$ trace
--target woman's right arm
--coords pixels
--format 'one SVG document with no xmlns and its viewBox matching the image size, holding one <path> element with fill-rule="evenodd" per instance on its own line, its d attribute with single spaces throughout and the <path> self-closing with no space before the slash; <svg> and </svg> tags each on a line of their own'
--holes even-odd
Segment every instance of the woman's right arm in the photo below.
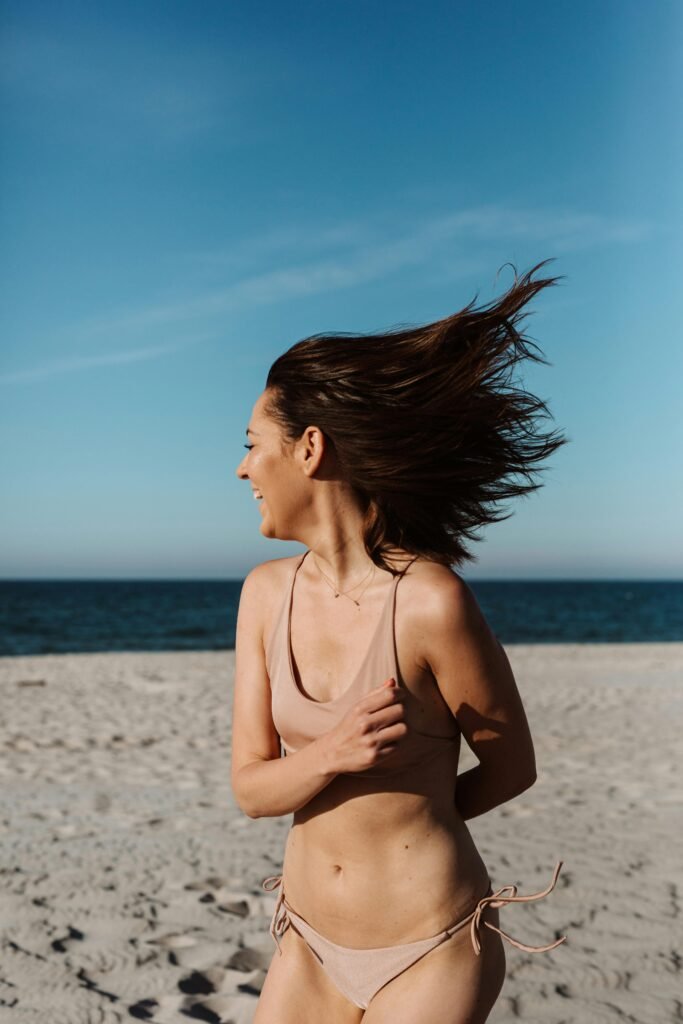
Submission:
<svg viewBox="0 0 683 1024">
<path fill-rule="evenodd" d="M 318 741 L 285 758 L 280 758 L 280 740 L 272 721 L 270 684 L 265 665 L 264 640 L 265 611 L 272 596 L 275 575 L 271 563 L 266 562 L 252 569 L 244 581 L 240 597 L 236 631 L 234 693 L 233 697 L 231 785 L 237 805 L 250 817 L 277 816 L 291 813 L 307 803 L 310 799 L 331 782 L 336 775 L 325 762 L 324 753 Z"/>
</svg>

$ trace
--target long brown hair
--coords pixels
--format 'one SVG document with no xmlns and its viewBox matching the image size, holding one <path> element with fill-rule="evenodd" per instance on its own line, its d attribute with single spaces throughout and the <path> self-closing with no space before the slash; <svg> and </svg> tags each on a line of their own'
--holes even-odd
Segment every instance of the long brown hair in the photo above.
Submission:
<svg viewBox="0 0 683 1024">
<path fill-rule="evenodd" d="M 537 346 L 516 329 L 527 313 L 521 308 L 542 289 L 556 283 L 561 277 L 532 279 L 533 274 L 550 260 L 542 261 L 518 279 L 500 299 L 473 309 L 477 296 L 461 311 L 427 325 L 364 335 L 342 332 L 314 335 L 294 344 L 271 364 L 266 383 L 268 413 L 279 423 L 286 443 L 298 440 L 307 426 L 317 425 L 334 448 L 344 475 L 357 494 L 364 514 L 363 535 L 366 552 L 379 567 L 394 572 L 384 556 L 395 547 L 453 567 L 477 558 L 464 544 L 478 539 L 477 530 L 513 515 L 496 507 L 503 501 L 530 493 L 542 485 L 533 477 L 544 470 L 536 466 L 569 440 L 557 431 L 542 433 L 537 420 L 551 416 L 545 401 L 514 385 L 512 369 L 524 358 L 549 365 Z"/>
</svg>

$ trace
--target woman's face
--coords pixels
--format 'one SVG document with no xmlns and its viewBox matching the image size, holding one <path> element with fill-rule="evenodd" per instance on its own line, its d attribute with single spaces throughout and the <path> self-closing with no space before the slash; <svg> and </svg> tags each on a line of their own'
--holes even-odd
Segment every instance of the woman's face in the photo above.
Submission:
<svg viewBox="0 0 683 1024">
<path fill-rule="evenodd" d="M 255 495 L 262 495 L 258 500 L 261 519 L 260 531 L 264 536 L 275 539 L 297 539 L 293 532 L 304 502 L 308 477 L 297 468 L 297 462 L 291 447 L 283 449 L 283 440 L 280 425 L 265 413 L 266 392 L 262 392 L 254 405 L 247 430 L 247 452 L 235 471 L 239 479 L 248 480 Z"/>
</svg>

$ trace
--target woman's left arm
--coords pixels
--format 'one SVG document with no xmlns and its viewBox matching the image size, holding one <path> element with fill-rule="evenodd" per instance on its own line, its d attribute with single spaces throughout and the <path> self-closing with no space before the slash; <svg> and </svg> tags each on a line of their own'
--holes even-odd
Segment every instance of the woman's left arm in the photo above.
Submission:
<svg viewBox="0 0 683 1024">
<path fill-rule="evenodd" d="M 479 761 L 478 765 L 458 776 L 455 798 L 456 806 L 463 819 L 475 817 L 507 801 L 532 786 L 537 779 L 534 748 L 524 707 L 505 651 L 493 633 L 468 585 L 447 567 L 439 566 L 419 582 L 420 594 L 414 605 L 419 621 L 419 660 L 434 676 L 441 693 L 459 724 L 463 736 Z"/>
</svg>

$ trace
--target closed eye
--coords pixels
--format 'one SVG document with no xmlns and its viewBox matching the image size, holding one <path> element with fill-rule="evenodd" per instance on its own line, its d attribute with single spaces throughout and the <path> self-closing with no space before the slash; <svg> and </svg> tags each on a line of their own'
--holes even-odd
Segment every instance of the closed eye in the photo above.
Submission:
<svg viewBox="0 0 683 1024">
<path fill-rule="evenodd" d="M 244 447 L 248 449 L 250 449 L 254 447 L 253 445 L 245 444 L 244 443 Z"/>
</svg>

